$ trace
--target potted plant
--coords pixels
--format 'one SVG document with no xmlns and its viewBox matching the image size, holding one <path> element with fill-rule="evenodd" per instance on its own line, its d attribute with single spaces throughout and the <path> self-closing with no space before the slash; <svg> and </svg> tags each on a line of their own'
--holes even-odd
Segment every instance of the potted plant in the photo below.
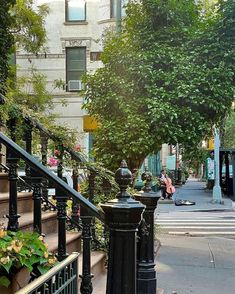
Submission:
<svg viewBox="0 0 235 294">
<path fill-rule="evenodd" d="M 27 231 L 20 231 L 14 232 L 5 230 L 4 228 L 0 228 L 0 294 L 11 293 L 15 293 L 15 291 L 22 287 L 22 282 L 17 281 L 18 277 L 23 276 L 25 279 L 25 275 L 27 272 L 27 278 L 26 285 L 29 281 L 30 275 L 33 276 L 38 276 L 45 273 L 47 271 L 56 263 L 56 259 L 54 255 L 48 251 L 48 246 L 44 241 L 42 236 L 35 232 Z"/>
</svg>

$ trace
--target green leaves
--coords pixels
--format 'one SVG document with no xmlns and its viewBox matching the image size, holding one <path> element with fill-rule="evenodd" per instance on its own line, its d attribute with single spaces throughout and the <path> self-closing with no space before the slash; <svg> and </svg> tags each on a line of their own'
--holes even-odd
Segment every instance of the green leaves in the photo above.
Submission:
<svg viewBox="0 0 235 294">
<path fill-rule="evenodd" d="M 10 0 L 8 1 L 4 1 L 0 7 L 1 22 L 0 37 L 0 78 L 1 82 L 0 87 L 0 93 L 4 94 L 6 90 L 5 87 L 4 83 L 6 80 L 8 75 L 9 63 L 9 55 L 12 51 L 12 47 L 14 43 L 14 39 L 12 35 L 9 31 L 12 26 L 14 22 L 14 17 L 8 13 L 10 8 L 15 2 L 14 0 Z"/>
<path fill-rule="evenodd" d="M 128 4 L 127 9 L 127 16 L 123 22 L 122 34 L 117 35 L 109 33 L 104 43 L 104 51 L 102 55 L 104 67 L 96 71 L 95 75 L 86 77 L 88 88 L 85 94 L 84 106 L 90 114 L 94 115 L 100 120 L 100 128 L 95 135 L 94 151 L 97 159 L 104 161 L 108 167 L 113 169 L 117 167 L 122 158 L 127 158 L 131 167 L 138 167 L 141 162 L 149 153 L 158 151 L 162 143 L 179 143 L 189 147 L 197 145 L 203 137 L 210 133 L 213 124 L 219 124 L 231 107 L 234 97 L 234 50 L 235 46 L 233 37 L 229 34 L 234 17 L 234 0 L 220 1 L 220 7 L 212 7 L 205 13 L 205 6 L 197 6 L 193 0 L 172 0 L 168 1 L 158 0 L 144 0 L 140 3 Z"/>
<path fill-rule="evenodd" d="M 46 40 L 45 18 L 49 13 L 49 9 L 47 5 L 43 4 L 36 7 L 36 1 L 28 0 L 16 0 L 16 4 L 11 8 L 11 13 L 15 18 L 14 26 L 11 28 L 18 46 L 20 46 L 28 52 L 38 53 L 41 48 L 45 45 Z"/>
<path fill-rule="evenodd" d="M 8 288 L 11 282 L 10 281 L 6 276 L 1 276 L 0 279 L 0 285 L 2 285 L 6 287 L 7 288 Z"/>
<path fill-rule="evenodd" d="M 0 229 L 0 268 L 1 272 L 0 279 L 0 285 L 9 286 L 9 282 L 12 278 L 13 275 L 23 267 L 27 268 L 30 273 L 39 266 L 44 268 L 44 270 L 48 270 L 55 264 L 56 260 L 53 254 L 49 253 L 46 245 L 43 240 L 43 237 L 34 232 L 28 231 L 19 231 L 15 232 L 7 231 L 1 228 Z"/>
</svg>

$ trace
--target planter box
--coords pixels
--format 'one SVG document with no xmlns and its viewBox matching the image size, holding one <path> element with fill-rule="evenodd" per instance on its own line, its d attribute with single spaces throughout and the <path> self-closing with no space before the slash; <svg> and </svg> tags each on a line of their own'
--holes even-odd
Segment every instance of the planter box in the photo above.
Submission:
<svg viewBox="0 0 235 294">
<path fill-rule="evenodd" d="M 3 286 L 0 285 L 0 293 L 3 294 L 12 294 L 16 292 L 27 285 L 29 282 L 30 278 L 30 274 L 28 270 L 24 268 L 22 268 L 18 273 L 13 276 L 11 285 L 7 288 Z"/>
</svg>

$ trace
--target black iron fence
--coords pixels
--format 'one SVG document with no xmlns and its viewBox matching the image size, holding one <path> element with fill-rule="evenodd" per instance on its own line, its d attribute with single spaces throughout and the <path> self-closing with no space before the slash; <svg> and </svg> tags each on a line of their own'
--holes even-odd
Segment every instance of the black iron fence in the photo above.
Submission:
<svg viewBox="0 0 235 294">
<path fill-rule="evenodd" d="M 108 263 L 107 294 L 151 294 L 156 293 L 156 276 L 153 249 L 153 216 L 159 197 L 147 191 L 140 197 L 136 196 L 136 200 L 126 191 L 133 178 L 124 161 L 114 175 L 118 192 L 114 200 L 107 200 L 100 211 L 93 203 L 96 192 L 95 185 L 95 178 L 101 171 L 90 165 L 86 165 L 89 184 L 86 197 L 77 191 L 78 181 L 77 168 L 85 163 L 84 157 L 70 148 L 64 146 L 62 141 L 40 124 L 26 117 L 26 122 L 29 127 L 25 136 L 26 151 L 16 144 L 15 129 L 15 120 L 11 121 L 8 125 L 10 129 L 11 139 L 0 132 L 0 147 L 2 143 L 7 148 L 7 156 L 8 177 L 10 190 L 8 222 L 8 229 L 15 231 L 19 229 L 20 216 L 17 211 L 18 164 L 20 159 L 25 162 L 25 171 L 26 181 L 33 189 L 34 210 L 33 214 L 34 222 L 34 230 L 41 234 L 41 224 L 42 202 L 46 203 L 46 208 L 50 206 L 47 190 L 48 183 L 52 184 L 56 191 L 54 197 L 56 201 L 55 208 L 57 212 L 58 226 L 58 260 L 63 262 L 67 258 L 66 247 L 66 229 L 67 213 L 66 206 L 69 199 L 73 200 L 71 218 L 76 222 L 81 221 L 83 246 L 83 262 L 80 293 L 85 294 L 91 294 L 93 290 L 91 280 L 92 279 L 90 253 L 91 241 L 95 235 L 93 231 L 93 221 L 95 217 L 105 224 L 110 233 L 108 256 Z M 56 174 L 46 168 L 48 139 L 56 140 L 61 152 Z M 65 149 L 77 164 L 73 171 L 73 187 L 63 181 L 63 155 Z M 32 136 L 33 126 L 40 130 L 41 141 L 41 163 L 32 156 Z M 101 177 L 106 197 L 111 188 L 107 177 L 102 173 Z M 49 291 L 50 285 L 44 290 L 48 292 L 31 292 L 34 293 L 54 293 Z M 78 206 L 80 206 L 80 217 L 78 213 Z M 65 275 L 66 281 L 71 278 Z M 139 227 L 138 240 L 136 234 Z M 146 211 L 143 213 L 146 205 Z"/>
<path fill-rule="evenodd" d="M 32 282 L 21 290 L 16 292 L 16 294 L 61 294 L 59 293 L 78 294 L 78 253 L 72 253 L 71 255 L 61 262 L 55 266 L 45 274 Z"/>
</svg>

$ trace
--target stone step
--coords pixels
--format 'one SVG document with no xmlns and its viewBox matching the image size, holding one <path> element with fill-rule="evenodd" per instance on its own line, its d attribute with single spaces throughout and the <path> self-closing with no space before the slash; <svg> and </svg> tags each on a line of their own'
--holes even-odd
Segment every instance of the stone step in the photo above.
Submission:
<svg viewBox="0 0 235 294">
<path fill-rule="evenodd" d="M 102 287 L 103 292 L 99 292 L 103 294 L 105 293 L 106 281 L 106 265 L 105 267 L 106 259 L 106 253 L 101 251 L 91 251 L 91 273 L 92 273 L 94 277 L 92 278 L 93 292 L 94 293 L 98 294 L 97 289 L 101 289 L 99 288 Z M 82 275 L 82 261 L 83 257 L 82 256 L 82 251 L 79 257 L 79 262 L 78 269 L 79 275 Z M 81 281 L 79 277 L 78 289 L 80 289 Z"/>
<path fill-rule="evenodd" d="M 0 172 L 0 193 L 5 193 L 9 191 L 8 176 L 8 174 L 6 173 Z"/>
<path fill-rule="evenodd" d="M 56 212 L 42 212 L 42 233 L 46 235 L 47 234 L 53 233 L 58 231 L 57 219 L 57 215 Z M 19 221 L 19 225 L 21 230 L 27 230 L 32 231 L 33 229 L 33 213 L 31 212 L 26 212 L 28 213 L 23 213 L 18 220 Z M 8 219 L 6 217 L 0 219 L 0 223 L 4 223 L 3 224 L 6 228 L 7 226 Z"/>
<path fill-rule="evenodd" d="M 81 232 L 70 232 L 69 230 L 66 234 L 66 241 L 67 251 L 69 254 L 73 252 L 80 252 L 81 250 Z M 53 233 L 46 235 L 44 239 L 48 246 L 49 251 L 53 252 L 57 252 L 58 246 L 58 234 L 56 233 Z"/>
<path fill-rule="evenodd" d="M 18 213 L 31 212 L 33 211 L 33 207 L 32 192 L 18 192 L 17 199 L 18 199 L 17 203 L 18 207 Z M 9 193 L 7 192 L 3 192 L 5 193 L 0 193 L 0 208 L 1 206 L 0 213 L 0 217 L 2 217 L 7 214 L 9 213 Z"/>
</svg>

